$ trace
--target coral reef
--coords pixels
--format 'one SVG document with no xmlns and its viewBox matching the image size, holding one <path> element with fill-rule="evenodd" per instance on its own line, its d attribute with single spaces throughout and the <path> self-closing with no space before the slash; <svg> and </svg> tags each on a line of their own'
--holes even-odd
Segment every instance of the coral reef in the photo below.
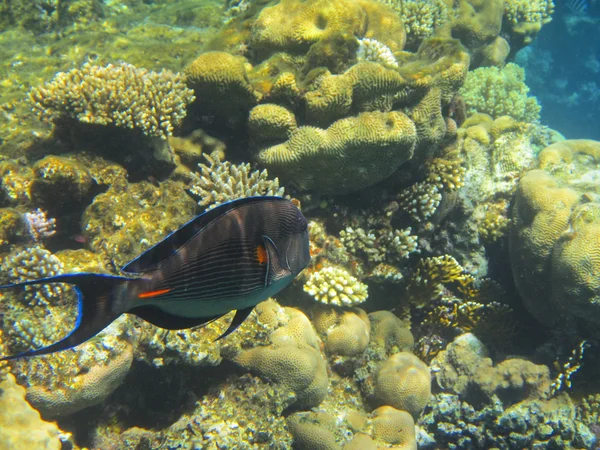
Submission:
<svg viewBox="0 0 600 450">
<path fill-rule="evenodd" d="M 186 88 L 181 76 L 165 70 L 159 73 L 137 68 L 129 64 L 109 65 L 102 67 L 86 63 L 81 68 L 57 74 L 53 81 L 30 92 L 30 98 L 34 109 L 41 119 L 56 123 L 69 119 L 76 120 L 83 123 L 103 125 L 113 125 L 118 127 L 141 130 L 144 134 L 164 139 L 172 134 L 173 130 L 186 115 L 185 106 L 195 100 L 191 90 Z"/>
<path fill-rule="evenodd" d="M 312 273 L 304 286 L 305 292 L 314 297 L 316 301 L 324 304 L 340 306 L 353 306 L 364 302 L 368 297 L 368 292 L 367 285 L 359 281 L 347 271 L 339 267 L 329 266 L 321 269 Z"/>
<path fill-rule="evenodd" d="M 469 114 L 478 113 L 484 113 L 496 118 L 504 115 L 508 115 L 519 121 L 532 122 L 539 120 L 540 106 L 535 97 L 528 96 L 529 89 L 524 82 L 525 78 L 525 71 L 514 63 L 509 63 L 502 68 L 493 67 L 479 68 L 468 73 L 464 86 L 460 89 L 460 94 L 465 101 Z"/>
<path fill-rule="evenodd" d="M 366 349 L 369 343 L 369 336 L 371 327 L 369 318 L 365 312 L 358 308 L 353 308 L 349 310 L 343 310 L 333 306 L 323 306 L 314 310 L 313 315 L 313 324 L 316 330 L 323 338 L 326 354 L 333 355 L 348 356 L 352 357 L 361 355 Z"/>
<path fill-rule="evenodd" d="M 193 180 L 190 192 L 200 197 L 199 205 L 211 209 L 219 204 L 239 198 L 264 195 L 271 196 L 284 196 L 285 189 L 279 186 L 279 178 L 269 179 L 267 170 L 260 171 L 256 170 L 252 171 L 250 164 L 246 163 L 236 165 L 226 161 L 221 161 L 204 155 L 209 164 L 199 164 L 200 173 L 193 176 Z"/>
<path fill-rule="evenodd" d="M 575 418 L 572 401 L 565 395 L 547 400 L 550 384 L 548 368 L 520 359 L 508 359 L 494 366 L 491 359 L 487 357 L 487 350 L 479 340 L 469 333 L 458 337 L 433 362 L 437 382 L 444 391 L 436 395 L 419 423 L 434 436 L 437 443 L 453 449 L 464 448 L 495 448 L 506 449 L 518 447 L 559 447 L 592 448 L 596 438 L 586 426 Z"/>
<path fill-rule="evenodd" d="M 327 394 L 327 389 L 329 384 L 325 359 L 321 355 L 318 343 L 318 337 L 308 319 L 301 311 L 291 308 L 285 308 L 284 312 L 288 315 L 287 323 L 273 331 L 269 336 L 270 345 L 257 347 L 239 351 L 233 358 L 236 363 L 251 371 L 255 372 L 278 384 L 281 388 L 294 393 L 296 398 L 294 405 L 300 408 L 308 408 L 319 405 Z"/>
<path fill-rule="evenodd" d="M 0 381 L 0 448 L 7 449 L 20 449 L 35 448 L 51 450 L 58 450 L 62 448 L 60 436 L 61 431 L 56 424 L 43 421 L 37 411 L 29 405 L 25 399 L 25 389 L 17 384 L 13 375 L 9 375 L 6 379 Z"/>
<path fill-rule="evenodd" d="M 416 135 L 415 125 L 404 113 L 394 111 L 389 113 L 375 112 L 365 112 L 357 116 L 338 120 L 325 130 L 315 127 L 303 126 L 292 132 L 289 140 L 284 143 L 261 150 L 258 156 L 259 161 L 271 171 L 286 180 L 292 180 L 303 189 L 311 189 L 318 188 L 322 192 L 351 192 L 374 184 L 390 175 L 404 162 L 411 158 L 415 147 Z"/>
<path fill-rule="evenodd" d="M 185 192 L 181 183 L 169 180 L 157 187 L 147 181 L 123 186 L 114 185 L 105 192 L 96 196 L 93 201 L 85 210 L 82 217 L 82 229 L 89 243 L 89 248 L 102 255 L 105 266 L 119 268 L 159 241 L 167 234 L 177 229 L 195 215 L 196 204 Z"/>
<path fill-rule="evenodd" d="M 597 141 L 573 140 L 556 143 L 543 150 L 539 156 L 541 170 L 533 170 L 523 176 L 518 186 L 514 204 L 510 234 L 510 254 L 514 280 L 528 310 L 541 321 L 554 324 L 563 317 L 598 323 L 600 317 L 596 301 L 600 285 L 594 275 L 597 250 L 597 220 L 599 208 L 597 202 L 597 183 L 591 181 L 595 176 L 600 145 Z"/>
<path fill-rule="evenodd" d="M 431 394 L 431 378 L 428 366 L 411 353 L 407 352 L 400 352 L 391 356 L 379 366 L 374 376 L 374 396 L 380 404 L 392 406 L 397 409 L 409 412 L 415 419 L 419 417 L 424 408 L 430 400 Z"/>
</svg>

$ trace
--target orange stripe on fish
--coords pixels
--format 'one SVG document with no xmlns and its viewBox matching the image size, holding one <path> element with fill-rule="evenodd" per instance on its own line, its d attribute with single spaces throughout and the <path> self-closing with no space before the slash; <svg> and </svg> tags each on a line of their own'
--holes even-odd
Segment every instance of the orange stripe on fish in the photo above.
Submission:
<svg viewBox="0 0 600 450">
<path fill-rule="evenodd" d="M 171 291 L 171 289 L 160 289 L 158 290 L 145 292 L 138 294 L 138 298 L 150 298 L 158 296 L 167 293 Z"/>
<path fill-rule="evenodd" d="M 266 264 L 268 260 L 268 257 L 267 252 L 264 246 L 262 245 L 258 245 L 256 249 L 256 254 L 259 264 Z"/>
</svg>

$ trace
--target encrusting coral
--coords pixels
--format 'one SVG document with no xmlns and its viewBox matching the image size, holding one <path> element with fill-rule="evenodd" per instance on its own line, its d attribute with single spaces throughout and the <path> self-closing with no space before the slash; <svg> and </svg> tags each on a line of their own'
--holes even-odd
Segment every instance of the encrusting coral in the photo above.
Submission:
<svg viewBox="0 0 600 450">
<path fill-rule="evenodd" d="M 211 209 L 219 204 L 239 198 L 264 195 L 271 196 L 284 196 L 285 188 L 279 186 L 279 178 L 269 179 L 267 169 L 260 171 L 256 170 L 252 171 L 249 163 L 232 164 L 228 161 L 221 161 L 204 154 L 209 164 L 199 164 L 200 174 L 193 174 L 191 192 L 200 197 L 199 205 Z"/>
<path fill-rule="evenodd" d="M 186 106 L 194 100 L 193 92 L 186 87 L 181 76 L 165 70 L 159 73 L 137 68 L 132 65 L 124 63 L 102 67 L 86 63 L 79 69 L 74 69 L 65 73 L 58 73 L 50 83 L 32 90 L 30 96 L 33 107 L 41 119 L 56 123 L 66 119 L 73 119 L 87 124 L 113 125 L 118 127 L 141 130 L 144 134 L 164 139 L 172 134 L 173 130 L 186 115 Z"/>
</svg>

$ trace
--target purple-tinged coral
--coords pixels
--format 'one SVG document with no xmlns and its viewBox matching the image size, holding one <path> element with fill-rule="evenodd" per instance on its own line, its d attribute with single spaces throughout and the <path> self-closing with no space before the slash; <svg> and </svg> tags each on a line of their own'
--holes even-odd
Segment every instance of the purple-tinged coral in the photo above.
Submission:
<svg viewBox="0 0 600 450">
<path fill-rule="evenodd" d="M 39 208 L 32 212 L 25 213 L 24 218 L 30 235 L 36 243 L 38 243 L 52 236 L 56 233 L 56 219 L 47 217 L 47 213 Z"/>
</svg>

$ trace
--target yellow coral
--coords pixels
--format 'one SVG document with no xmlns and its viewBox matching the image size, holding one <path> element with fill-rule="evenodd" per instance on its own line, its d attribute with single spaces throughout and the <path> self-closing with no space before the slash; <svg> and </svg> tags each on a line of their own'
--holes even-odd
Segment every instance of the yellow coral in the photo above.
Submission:
<svg viewBox="0 0 600 450">
<path fill-rule="evenodd" d="M 248 128 L 251 138 L 258 141 L 279 140 L 285 140 L 297 127 L 296 119 L 293 113 L 285 107 L 274 104 L 261 104 L 253 108 L 250 112 L 248 120 Z"/>
<path fill-rule="evenodd" d="M 25 399 L 25 389 L 17 384 L 13 375 L 9 375 L 4 381 L 0 380 L 0 448 L 17 450 L 34 449 L 58 450 L 63 447 L 59 438 L 60 431 L 56 424 L 42 421 L 39 412 L 30 406 Z"/>
<path fill-rule="evenodd" d="M 314 312 L 313 323 L 317 331 L 324 337 L 325 349 L 328 354 L 346 356 L 358 356 L 363 353 L 369 343 L 370 322 L 366 313 L 357 307 L 350 310 L 340 310 L 339 308 L 323 306 L 318 308 Z"/>
<path fill-rule="evenodd" d="M 535 97 L 528 97 L 529 89 L 524 82 L 525 78 L 525 71 L 515 64 L 509 63 L 503 68 L 491 67 L 479 68 L 469 73 L 460 93 L 464 99 L 470 114 L 477 112 L 489 114 L 494 117 L 508 115 L 520 121 L 533 122 L 539 120 L 540 107 Z"/>
<path fill-rule="evenodd" d="M 290 316 L 288 323 L 270 334 L 271 345 L 243 350 L 234 357 L 234 361 L 242 366 L 263 376 L 279 384 L 284 388 L 296 394 L 296 406 L 309 408 L 320 404 L 327 394 L 328 380 L 326 363 L 318 348 L 318 339 L 307 317 L 299 311 L 292 308 L 285 308 L 286 313 Z"/>
<path fill-rule="evenodd" d="M 370 346 L 376 347 L 378 351 L 387 356 L 400 351 L 409 351 L 413 348 L 414 342 L 414 338 L 410 330 L 410 325 L 399 318 L 393 313 L 389 311 L 377 311 L 369 314 L 369 318 L 371 322 L 371 335 Z"/>
<path fill-rule="evenodd" d="M 249 64 L 245 58 L 237 56 L 224 52 L 206 52 L 197 57 L 185 70 L 188 84 L 194 91 L 197 97 L 201 100 L 204 107 L 226 116 L 235 112 L 239 114 L 239 110 L 247 111 L 261 99 L 262 95 L 254 89 L 248 78 L 248 72 Z"/>
<path fill-rule="evenodd" d="M 164 139 L 172 134 L 173 128 L 186 116 L 186 106 L 194 100 L 191 90 L 186 88 L 180 75 L 165 71 L 158 73 L 136 68 L 128 64 L 109 65 L 102 67 L 86 63 L 79 69 L 74 69 L 65 73 L 58 73 L 52 81 L 46 85 L 32 90 L 29 95 L 35 110 L 41 119 L 57 122 L 64 119 L 75 119 L 85 123 L 105 125 L 112 124 L 119 127 L 140 129 L 149 136 L 157 136 Z"/>
<path fill-rule="evenodd" d="M 333 431 L 336 429 L 336 422 L 335 418 L 323 412 L 300 412 L 292 415 L 287 419 L 288 428 L 294 439 L 294 443 L 298 448 L 307 449 L 332 450 L 339 450 L 341 447 L 337 444 L 335 435 Z"/>
<path fill-rule="evenodd" d="M 506 22 L 509 26 L 510 33 L 514 35 L 513 39 L 518 42 L 519 46 L 529 45 L 541 29 L 543 25 L 550 22 L 554 9 L 554 4 L 552 0 L 505 0 L 504 13 Z"/>
<path fill-rule="evenodd" d="M 368 289 L 366 285 L 362 283 L 345 270 L 337 267 L 329 266 L 312 273 L 304 286 L 305 292 L 314 297 L 316 301 L 325 304 L 340 306 L 352 306 L 364 302 L 368 297 Z"/>
<path fill-rule="evenodd" d="M 258 155 L 259 161 L 275 173 L 286 179 L 292 180 L 303 189 L 317 188 L 321 193 L 330 192 L 345 193 L 361 189 L 382 180 L 393 173 L 398 166 L 412 157 L 416 139 L 416 130 L 411 120 L 403 113 L 394 111 L 387 113 L 375 112 L 365 113 L 337 121 L 326 130 L 306 126 L 298 128 L 285 143 L 261 150 Z"/>
<path fill-rule="evenodd" d="M 414 419 L 409 412 L 398 410 L 390 406 L 381 406 L 373 411 L 372 425 L 373 429 L 372 435 L 375 440 L 389 445 L 392 444 L 394 449 L 403 450 L 417 450 L 417 444 Z"/>
<path fill-rule="evenodd" d="M 391 406 L 397 409 L 409 412 L 416 420 L 431 398 L 431 378 L 428 366 L 411 353 L 407 352 L 400 352 L 391 356 L 379 366 L 374 376 L 374 395 L 381 404 Z"/>
</svg>

